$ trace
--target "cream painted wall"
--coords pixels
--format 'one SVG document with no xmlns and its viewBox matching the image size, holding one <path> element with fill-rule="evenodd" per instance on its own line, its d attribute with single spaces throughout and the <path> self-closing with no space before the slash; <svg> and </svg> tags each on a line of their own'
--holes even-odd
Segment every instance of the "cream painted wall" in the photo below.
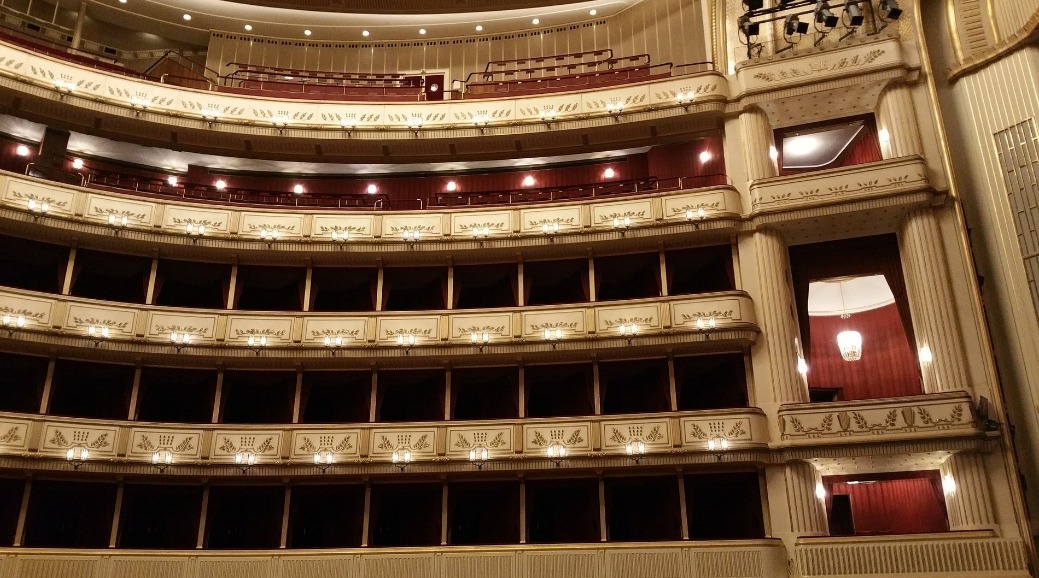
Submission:
<svg viewBox="0 0 1039 578">
<path fill-rule="evenodd" d="M 207 66 L 222 73 L 228 72 L 227 63 L 238 62 L 270 66 L 331 71 L 386 72 L 432 70 L 448 71 L 450 80 L 463 80 L 471 72 L 482 70 L 488 61 L 523 58 L 612 48 L 616 57 L 646 53 L 651 54 L 652 62 L 681 64 L 707 60 L 708 34 L 699 0 L 644 0 L 614 17 L 557 29 L 547 29 L 520 34 L 477 36 L 457 39 L 405 42 L 371 43 L 334 43 L 271 39 L 260 37 L 218 32 L 211 34 Z"/>
</svg>

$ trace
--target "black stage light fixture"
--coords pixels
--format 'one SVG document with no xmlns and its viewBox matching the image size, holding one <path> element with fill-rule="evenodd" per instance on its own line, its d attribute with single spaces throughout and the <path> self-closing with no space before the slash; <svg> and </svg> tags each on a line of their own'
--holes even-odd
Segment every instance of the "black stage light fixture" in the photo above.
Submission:
<svg viewBox="0 0 1039 578">
<path fill-rule="evenodd" d="M 758 10 L 762 9 L 764 4 L 764 0 L 743 0 L 743 3 L 748 11 Z"/>
<path fill-rule="evenodd" d="M 820 23 L 829 29 L 834 27 L 838 24 L 839 19 L 830 9 L 824 0 L 819 0 L 817 3 L 814 11 L 816 23 Z"/>
<path fill-rule="evenodd" d="M 845 0 L 844 13 L 848 16 L 849 20 L 848 26 L 852 28 L 860 26 L 863 24 L 864 18 L 862 11 L 858 4 L 858 0 Z"/>
<path fill-rule="evenodd" d="M 808 32 L 809 27 L 808 23 L 800 21 L 797 15 L 791 15 L 786 18 L 784 30 L 787 36 L 792 36 L 796 34 L 804 34 Z"/>
<path fill-rule="evenodd" d="M 897 0 L 881 0 L 880 5 L 880 9 L 886 13 L 886 18 L 893 20 L 897 19 L 902 15 L 902 10 L 899 6 Z"/>
<path fill-rule="evenodd" d="M 749 41 L 752 37 L 757 36 L 760 32 L 760 27 L 759 23 L 753 22 L 750 19 L 748 15 L 743 15 L 738 21 L 739 27 L 741 31 L 748 40 Z"/>
</svg>

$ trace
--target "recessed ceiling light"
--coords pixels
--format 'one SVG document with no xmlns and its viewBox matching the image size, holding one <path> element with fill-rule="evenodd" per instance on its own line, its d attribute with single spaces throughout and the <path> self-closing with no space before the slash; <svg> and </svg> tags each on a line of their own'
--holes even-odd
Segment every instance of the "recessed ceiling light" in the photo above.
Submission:
<svg viewBox="0 0 1039 578">
<path fill-rule="evenodd" d="M 244 28 L 246 31 L 250 31 L 253 29 L 252 25 L 248 24 L 247 23 L 244 27 Z"/>
<path fill-rule="evenodd" d="M 189 14 L 184 14 L 183 16 L 183 20 L 188 21 L 190 21 L 192 18 L 193 17 Z"/>
<path fill-rule="evenodd" d="M 312 32 L 311 30 L 307 29 L 304 30 L 304 35 L 307 36 L 311 36 Z"/>
<path fill-rule="evenodd" d="M 592 17 L 593 16 L 597 15 L 597 10 L 595 9 L 591 9 L 589 13 Z"/>
<path fill-rule="evenodd" d="M 532 21 L 532 24 L 535 25 L 539 25 L 540 23 L 540 19 L 536 18 L 535 17 Z"/>
<path fill-rule="evenodd" d="M 475 28 L 475 30 L 479 32 L 484 30 L 482 25 L 477 25 Z"/>
<path fill-rule="evenodd" d="M 427 31 L 425 31 L 427 30 L 423 28 L 419 30 L 419 34 L 421 35 L 425 35 Z"/>
<path fill-rule="evenodd" d="M 368 30 L 363 30 L 362 32 L 362 36 L 367 37 L 371 34 L 370 33 Z"/>
</svg>

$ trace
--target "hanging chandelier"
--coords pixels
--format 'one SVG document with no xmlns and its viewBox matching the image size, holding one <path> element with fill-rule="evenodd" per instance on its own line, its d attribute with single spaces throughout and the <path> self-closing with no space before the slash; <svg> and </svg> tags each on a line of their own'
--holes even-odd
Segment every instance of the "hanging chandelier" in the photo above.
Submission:
<svg viewBox="0 0 1039 578">
<path fill-rule="evenodd" d="M 837 344 L 842 357 L 846 361 L 857 361 L 861 359 L 863 347 L 863 339 L 860 332 L 852 330 L 844 330 L 837 334 Z M 842 309 L 841 319 L 849 319 L 851 315 L 846 312 L 846 307 L 844 299 L 843 286 L 844 282 L 840 281 L 838 284 L 840 292 Z"/>
</svg>

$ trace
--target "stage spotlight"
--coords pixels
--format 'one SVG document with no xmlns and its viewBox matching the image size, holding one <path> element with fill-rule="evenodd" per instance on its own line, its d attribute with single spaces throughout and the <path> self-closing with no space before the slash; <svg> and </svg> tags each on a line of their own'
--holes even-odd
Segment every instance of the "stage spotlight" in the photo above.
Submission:
<svg viewBox="0 0 1039 578">
<path fill-rule="evenodd" d="M 758 35 L 760 31 L 760 25 L 750 20 L 749 16 L 743 15 L 738 21 L 740 31 L 747 37 L 748 41 L 753 37 Z"/>
<path fill-rule="evenodd" d="M 848 26 L 853 28 L 863 25 L 864 17 L 861 9 L 858 4 L 858 0 L 845 0 L 844 12 L 848 16 L 849 20 Z"/>
<path fill-rule="evenodd" d="M 892 20 L 896 20 L 901 16 L 902 10 L 899 6 L 897 0 L 881 0 L 880 5 L 880 10 L 885 12 L 885 17 Z"/>
<path fill-rule="evenodd" d="M 820 23 L 829 29 L 834 27 L 838 24 L 839 19 L 829 8 L 827 4 L 824 0 L 820 0 L 817 3 L 814 11 L 816 23 Z"/>
<path fill-rule="evenodd" d="M 792 36 L 796 34 L 804 34 L 808 32 L 809 27 L 808 23 L 800 21 L 797 15 L 791 15 L 786 18 L 784 29 L 786 36 Z"/>
<path fill-rule="evenodd" d="M 743 3 L 748 10 L 759 10 L 763 8 L 764 0 L 743 0 Z"/>
</svg>

